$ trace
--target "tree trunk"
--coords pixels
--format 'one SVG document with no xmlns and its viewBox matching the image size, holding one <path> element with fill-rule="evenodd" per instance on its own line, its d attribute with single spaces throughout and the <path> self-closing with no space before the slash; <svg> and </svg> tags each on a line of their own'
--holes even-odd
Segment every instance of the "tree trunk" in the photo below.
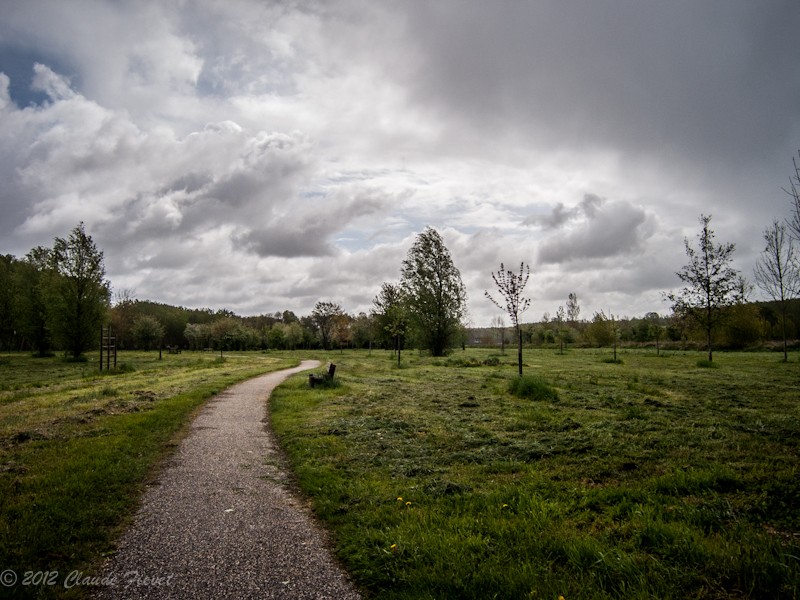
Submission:
<svg viewBox="0 0 800 600">
<path fill-rule="evenodd" d="M 522 377 L 523 372 L 522 363 L 523 365 L 522 352 L 522 335 L 521 330 L 519 326 L 517 326 L 518 350 L 518 372 L 520 377 Z"/>
</svg>

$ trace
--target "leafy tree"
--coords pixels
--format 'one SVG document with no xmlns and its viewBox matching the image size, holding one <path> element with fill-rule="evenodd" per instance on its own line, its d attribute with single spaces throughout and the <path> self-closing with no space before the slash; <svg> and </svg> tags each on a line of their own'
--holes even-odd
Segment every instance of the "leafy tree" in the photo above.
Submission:
<svg viewBox="0 0 800 600">
<path fill-rule="evenodd" d="M 160 344 L 164 337 L 165 329 L 156 317 L 149 315 L 139 315 L 134 321 L 131 328 L 131 334 L 139 347 L 148 351 Z"/>
<path fill-rule="evenodd" d="M 523 375 L 522 346 L 522 334 L 519 319 L 520 315 L 530 307 L 530 299 L 521 296 L 530 276 L 530 268 L 522 262 L 520 266 L 519 274 L 505 269 L 502 262 L 498 273 L 492 273 L 492 278 L 503 300 L 496 300 L 487 290 L 484 295 L 499 308 L 504 309 L 509 316 L 516 333 L 518 349 L 518 370 L 519 376 Z"/>
<path fill-rule="evenodd" d="M 415 327 L 416 333 L 422 344 L 435 356 L 441 356 L 455 343 L 466 308 L 466 293 L 459 271 L 454 265 L 450 254 L 438 232 L 434 229 L 429 227 L 417 237 L 403 262 L 401 276 L 401 286 L 407 298 L 412 322 Z"/>
<path fill-rule="evenodd" d="M 105 271 L 102 251 L 98 250 L 93 240 L 85 231 L 84 225 L 81 221 L 72 231 L 67 239 L 55 238 L 51 256 L 55 270 L 59 275 L 54 302 L 53 325 L 62 342 L 64 348 L 70 351 L 73 357 L 77 358 L 94 344 L 109 303 L 110 293 L 109 283 L 105 279 Z"/>
<path fill-rule="evenodd" d="M 499 316 L 494 317 L 490 323 L 490 327 L 496 330 L 499 344 L 501 349 L 501 354 L 505 354 L 505 323 L 504 319 L 501 315 L 497 315 Z"/>
<path fill-rule="evenodd" d="M 319 333 L 323 349 L 327 350 L 331 340 L 336 319 L 344 313 L 340 305 L 333 302 L 327 302 L 319 301 L 315 306 L 312 312 L 311 318 L 314 325 Z"/>
<path fill-rule="evenodd" d="M 648 325 L 648 334 L 654 338 L 656 343 L 657 355 L 660 355 L 660 340 L 664 332 L 664 328 L 661 323 L 659 314 L 655 312 L 648 312 L 645 316 L 645 320 Z"/>
<path fill-rule="evenodd" d="M 373 315 L 360 312 L 352 322 L 352 339 L 354 347 L 359 348 L 368 347 L 371 351 L 376 325 L 376 321 Z"/>
<path fill-rule="evenodd" d="M 560 346 L 560 354 L 564 354 L 564 340 L 565 332 L 564 327 L 565 315 L 565 311 L 563 305 L 559 305 L 554 318 L 553 321 L 556 325 L 556 331 Z"/>
<path fill-rule="evenodd" d="M 393 347 L 396 353 L 398 366 L 400 366 L 400 357 L 403 340 L 407 333 L 410 325 L 410 316 L 408 300 L 402 287 L 388 283 L 383 283 L 379 294 L 373 301 L 374 308 L 373 313 L 381 329 L 389 335 L 393 342 Z"/>
<path fill-rule="evenodd" d="M 615 329 L 611 319 L 601 310 L 595 313 L 591 322 L 586 329 L 586 335 L 592 343 L 599 347 L 609 346 L 613 344 L 615 340 Z"/>
<path fill-rule="evenodd" d="M 763 338 L 764 325 L 760 317 L 760 311 L 756 305 L 749 303 L 738 303 L 726 309 L 726 316 L 721 328 L 723 340 L 729 348 L 740 349 L 757 344 Z"/>
<path fill-rule="evenodd" d="M 725 316 L 725 308 L 735 303 L 739 273 L 731 265 L 735 244 L 716 244 L 714 231 L 709 227 L 711 216 L 700 215 L 701 230 L 698 236 L 698 246 L 696 250 L 685 237 L 685 249 L 689 263 L 676 273 L 685 286 L 677 293 L 671 292 L 666 296 L 673 304 L 673 311 L 677 314 L 688 314 L 704 330 L 708 352 L 708 361 L 713 361 L 713 333 Z"/>
<path fill-rule="evenodd" d="M 786 231 L 786 225 L 775 220 L 769 228 L 764 230 L 763 235 L 766 245 L 755 266 L 755 279 L 759 287 L 775 301 L 779 303 L 781 318 L 781 328 L 783 343 L 784 361 L 788 361 L 788 348 L 786 322 L 788 305 L 790 300 L 800 293 L 800 262 L 794 248 L 793 241 Z"/>
<path fill-rule="evenodd" d="M 336 342 L 339 347 L 340 351 L 343 351 L 344 346 L 349 345 L 352 341 L 352 318 L 347 313 L 341 313 L 334 317 L 331 330 L 331 340 Z"/>
<path fill-rule="evenodd" d="M 15 320 L 22 336 L 33 348 L 38 356 L 50 356 L 53 344 L 52 321 L 53 294 L 58 277 L 52 266 L 52 250 L 40 246 L 29 251 L 24 260 L 17 263 L 15 273 Z"/>
<path fill-rule="evenodd" d="M 0 350 L 10 349 L 13 345 L 15 336 L 16 309 L 14 300 L 16 284 L 18 280 L 16 274 L 19 269 L 18 261 L 11 255 L 0 255 Z"/>
<path fill-rule="evenodd" d="M 211 326 L 207 323 L 188 323 L 185 328 L 184 335 L 185 338 L 189 343 L 190 348 L 196 350 L 204 349 L 210 347 L 210 342 L 212 337 Z"/>
<path fill-rule="evenodd" d="M 272 349 L 284 349 L 286 346 L 286 332 L 287 326 L 283 323 L 275 323 L 269 331 L 267 335 L 267 339 L 268 347 Z"/>
</svg>

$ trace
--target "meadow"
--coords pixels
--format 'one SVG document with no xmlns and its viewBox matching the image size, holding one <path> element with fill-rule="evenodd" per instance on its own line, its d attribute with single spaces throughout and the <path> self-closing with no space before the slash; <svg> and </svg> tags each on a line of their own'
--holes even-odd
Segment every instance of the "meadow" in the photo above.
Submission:
<svg viewBox="0 0 800 600">
<path fill-rule="evenodd" d="M 0 597 L 74 597 L 87 595 L 89 588 L 76 586 L 66 590 L 63 584 L 69 573 L 91 574 L 113 548 L 113 542 L 133 516 L 139 497 L 148 481 L 157 474 L 158 465 L 178 443 L 192 417 L 208 398 L 234 383 L 270 371 L 298 364 L 299 358 L 281 358 L 252 353 L 228 353 L 222 358 L 212 353 L 188 353 L 166 356 L 159 362 L 157 352 L 121 352 L 117 371 L 98 373 L 98 362 L 68 363 L 58 357 L 41 359 L 21 354 L 0 355 L 0 568 L 4 578 L 0 584 L 12 583 L 7 570 L 14 571 L 18 584 L 0 588 Z M 29 578 L 37 585 L 22 586 L 24 573 L 58 574 L 54 577 Z"/>
<path fill-rule="evenodd" d="M 622 351 L 616 364 L 607 350 L 525 350 L 525 374 L 536 375 L 553 394 L 536 399 L 518 397 L 508 392 L 516 370 L 514 356 L 469 349 L 438 360 L 407 352 L 402 368 L 397 368 L 388 352 L 330 354 L 337 367 L 338 386 L 311 390 L 298 378 L 277 389 L 271 404 L 273 424 L 289 455 L 300 486 L 312 500 L 315 511 L 333 533 L 339 558 L 371 597 L 383 599 L 484 598 L 796 598 L 800 592 L 800 365 L 770 353 L 719 353 L 710 366 L 701 353 Z"/>
<path fill-rule="evenodd" d="M 276 390 L 270 405 L 271 417 L 300 486 L 331 535 L 337 555 L 369 597 L 382 599 L 473 598 L 796 598 L 800 593 L 800 393 L 800 364 L 773 353 L 718 353 L 710 367 L 697 352 L 622 351 L 614 364 L 609 350 L 525 350 L 525 375 L 537 376 L 536 385 L 518 387 L 540 395 L 520 398 L 509 391 L 517 376 L 514 353 L 470 349 L 439 358 L 404 352 L 401 369 L 388 351 L 248 353 L 166 355 L 159 362 L 156 353 L 123 353 L 116 374 L 99 374 L 95 363 L 71 363 L 16 354 L 0 355 L 0 570 L 93 573 L 133 515 L 141 492 L 182 437 L 191 418 L 210 396 L 239 380 L 315 358 L 337 363 L 335 385 L 309 388 L 306 375 L 296 375 Z M 86 587 L 0 588 L 18 597 L 83 597 Z"/>
</svg>

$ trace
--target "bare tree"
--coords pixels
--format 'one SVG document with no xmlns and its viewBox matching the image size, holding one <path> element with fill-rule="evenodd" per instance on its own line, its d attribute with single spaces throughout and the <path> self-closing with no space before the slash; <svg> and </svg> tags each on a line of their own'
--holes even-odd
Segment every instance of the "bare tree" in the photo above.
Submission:
<svg viewBox="0 0 800 600">
<path fill-rule="evenodd" d="M 687 314 L 702 327 L 706 334 L 709 361 L 713 361 L 713 332 L 723 318 L 725 308 L 736 302 L 739 284 L 739 273 L 730 266 L 735 248 L 735 244 L 718 244 L 714 243 L 715 233 L 708 227 L 712 216 L 700 215 L 701 230 L 698 236 L 698 249 L 693 248 L 688 239 L 684 238 L 685 248 L 689 263 L 676 273 L 680 280 L 684 283 L 684 287 L 677 293 L 671 292 L 666 296 L 673 304 L 674 314 Z"/>
<path fill-rule="evenodd" d="M 566 309 L 566 315 L 567 321 L 572 328 L 577 328 L 577 323 L 580 313 L 580 307 L 578 301 L 577 294 L 573 292 L 569 294 Z"/>
<path fill-rule="evenodd" d="M 530 299 L 522 297 L 522 293 L 528 281 L 530 274 L 530 268 L 521 262 L 518 275 L 510 270 L 505 270 L 502 262 L 498 274 L 492 273 L 492 277 L 500 293 L 503 297 L 503 304 L 491 296 L 487 290 L 484 295 L 499 308 L 504 309 L 509 316 L 517 334 L 518 352 L 518 372 L 522 377 L 522 334 L 520 326 L 519 317 L 530 305 Z"/>
<path fill-rule="evenodd" d="M 759 287 L 775 301 L 780 304 L 784 357 L 784 362 L 788 361 L 788 349 L 786 327 L 787 310 L 789 301 L 800 292 L 800 263 L 794 247 L 792 238 L 787 233 L 785 224 L 775 219 L 771 226 L 764 230 L 763 235 L 766 245 L 755 266 L 755 279 Z"/>
<path fill-rule="evenodd" d="M 786 221 L 792 235 L 796 241 L 800 242 L 800 168 L 795 158 L 793 157 L 794 174 L 790 178 L 790 186 L 788 190 L 784 189 L 792 197 L 793 211 L 791 217 Z"/>
</svg>

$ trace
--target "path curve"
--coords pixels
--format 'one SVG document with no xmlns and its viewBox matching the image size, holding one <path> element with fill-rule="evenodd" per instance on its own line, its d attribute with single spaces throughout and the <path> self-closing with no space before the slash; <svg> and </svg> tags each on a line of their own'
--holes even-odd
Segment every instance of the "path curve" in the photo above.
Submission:
<svg viewBox="0 0 800 600">
<path fill-rule="evenodd" d="M 134 522 L 118 543 L 118 550 L 100 574 L 109 585 L 97 596 L 116 599 L 263 598 L 356 600 L 361 596 L 330 553 L 324 532 L 288 485 L 288 478 L 279 453 L 277 441 L 268 424 L 267 401 L 272 390 L 290 375 L 319 366 L 319 361 L 303 361 L 299 367 L 269 373 L 233 386 L 211 399 L 192 424 L 190 431 L 164 469 L 158 481 L 147 490 Z"/>
</svg>

